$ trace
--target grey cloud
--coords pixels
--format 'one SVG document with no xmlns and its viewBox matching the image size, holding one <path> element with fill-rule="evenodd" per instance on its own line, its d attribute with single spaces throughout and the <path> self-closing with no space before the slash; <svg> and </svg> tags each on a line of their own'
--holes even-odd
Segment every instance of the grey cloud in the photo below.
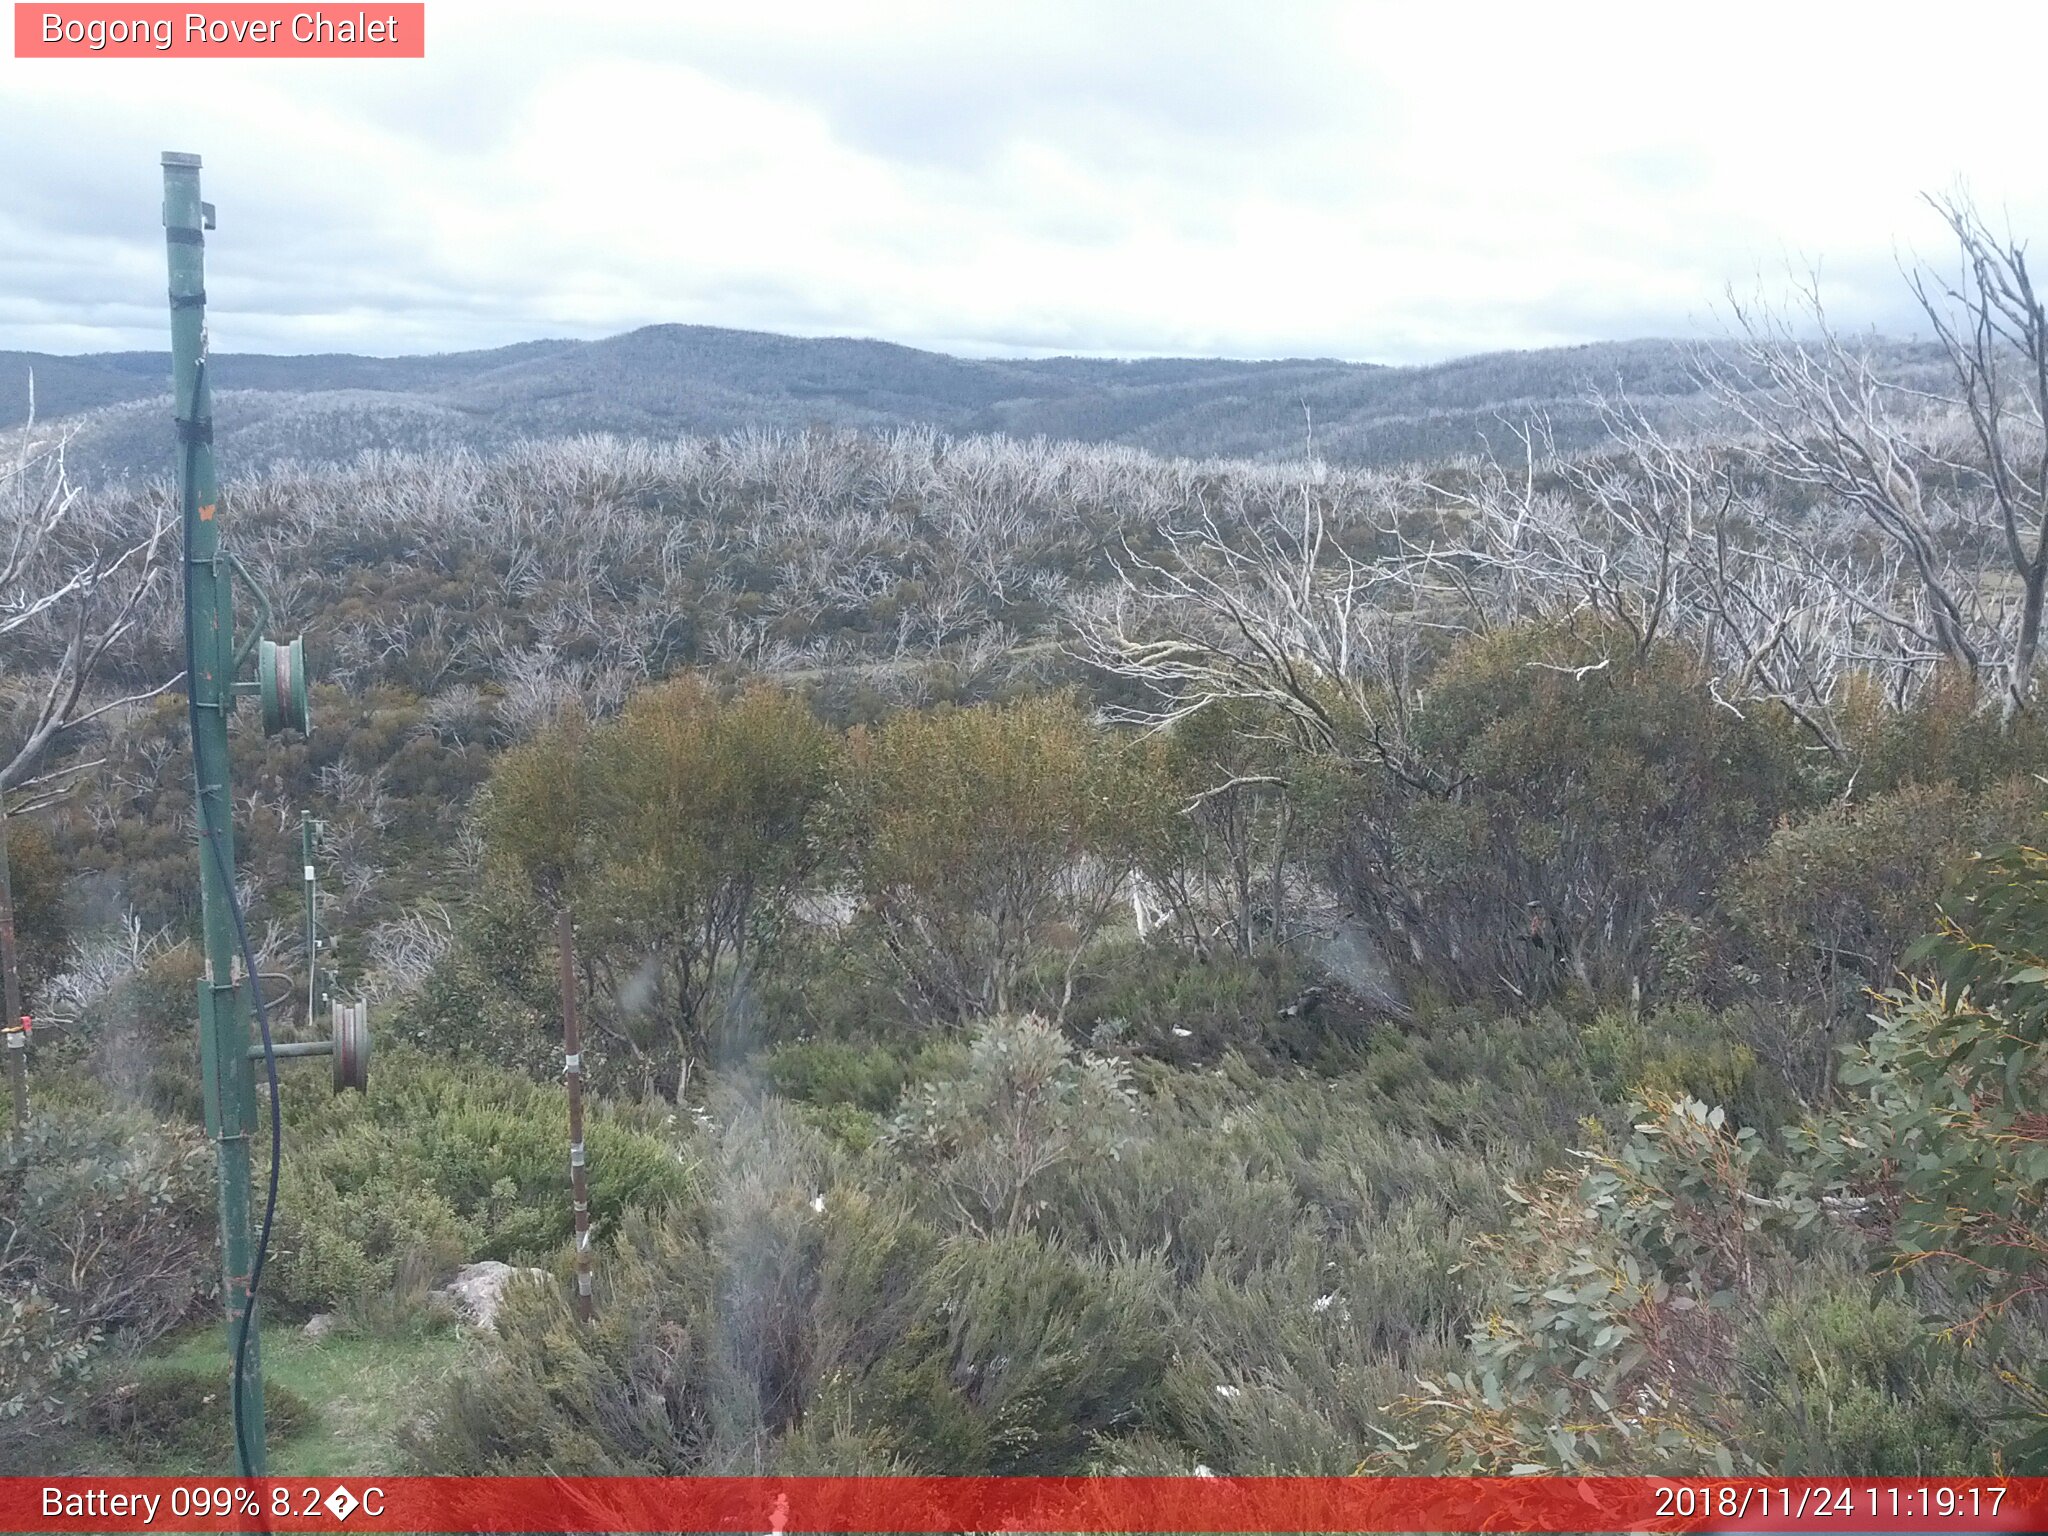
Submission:
<svg viewBox="0 0 2048 1536">
<path fill-rule="evenodd" d="M 848 143 L 891 158 L 973 169 L 1004 144 L 1027 138 L 1080 145 L 1112 167 L 1145 140 L 1166 135 L 1186 154 L 1202 154 L 1307 133 L 1349 110 L 1330 78 L 1314 21 L 1327 7 L 1303 4 L 1254 7 L 1213 4 L 1049 5 L 1027 9 L 952 6 L 926 11 L 916 29 L 880 29 L 867 38 L 719 35 L 697 40 L 691 55 L 721 77 L 822 110 Z"/>
<path fill-rule="evenodd" d="M 0 347 L 157 348 L 162 342 L 157 150 L 199 148 L 223 224 L 208 254 L 216 344 L 241 350 L 451 350 L 681 321 L 819 334 L 863 334 L 971 353 L 1313 355 L 1406 362 L 1503 347 L 1717 330 L 1723 288 L 1779 283 L 1784 240 L 1812 245 L 1843 320 L 1904 330 L 1914 318 L 1891 258 L 1894 233 L 1912 225 L 1918 171 L 1893 166 L 1873 142 L 1851 199 L 1820 168 L 1864 103 L 1856 80 L 1772 59 L 1733 77 L 1725 48 L 1644 19 L 1549 40 L 1529 23 L 1436 22 L 1408 9 L 1292 4 L 795 7 L 610 7 L 570 22 L 540 6 L 436 0 L 429 60 L 416 64 L 54 66 L 0 59 L 0 109 L 12 194 L 0 214 Z M 1930 114 L 1912 126 L 1921 164 L 1979 170 L 1994 197 L 2024 161 L 1981 159 L 2020 107 L 1980 130 Z M 536 113 L 581 138 L 566 161 L 534 165 Z M 746 106 L 744 128 L 688 112 L 690 91 Z M 1781 126 L 1763 113 L 1788 79 L 1804 93 Z M 621 89 L 676 91 L 676 100 L 621 102 Z"/>
</svg>

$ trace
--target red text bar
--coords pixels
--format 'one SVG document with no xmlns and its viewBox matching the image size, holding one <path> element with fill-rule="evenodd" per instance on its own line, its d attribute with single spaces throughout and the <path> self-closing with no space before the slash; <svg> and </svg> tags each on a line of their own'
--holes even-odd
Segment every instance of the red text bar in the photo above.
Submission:
<svg viewBox="0 0 2048 1536">
<path fill-rule="evenodd" d="M 14 51 L 16 58 L 301 58 L 305 57 L 424 58 L 426 6 L 422 3 L 377 3 L 364 7 L 228 3 L 202 5 L 18 3 L 14 4 Z"/>
<path fill-rule="evenodd" d="M 2048 1531 L 2048 1479 L 1468 1478 L 495 1478 L 220 1479 L 216 1478 L 0 1478 L 0 1530 L 130 1532 L 344 1531 L 518 1533 L 561 1532 L 899 1533 L 959 1531 L 1193 1533 L 1232 1532 L 1937 1532 Z"/>
</svg>

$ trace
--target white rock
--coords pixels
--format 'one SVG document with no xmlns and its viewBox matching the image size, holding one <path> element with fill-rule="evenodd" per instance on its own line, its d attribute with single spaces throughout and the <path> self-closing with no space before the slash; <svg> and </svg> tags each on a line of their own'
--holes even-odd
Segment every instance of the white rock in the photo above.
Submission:
<svg viewBox="0 0 2048 1536">
<path fill-rule="evenodd" d="M 314 1314 L 304 1325 L 302 1331 L 304 1337 L 309 1341 L 318 1342 L 331 1334 L 339 1324 L 338 1315 L 330 1311 Z"/>
<path fill-rule="evenodd" d="M 506 1285 L 516 1277 L 531 1276 L 546 1279 L 547 1271 L 537 1268 L 518 1268 L 493 1259 L 464 1266 L 439 1293 L 448 1297 L 465 1320 L 482 1329 L 494 1327 Z"/>
</svg>

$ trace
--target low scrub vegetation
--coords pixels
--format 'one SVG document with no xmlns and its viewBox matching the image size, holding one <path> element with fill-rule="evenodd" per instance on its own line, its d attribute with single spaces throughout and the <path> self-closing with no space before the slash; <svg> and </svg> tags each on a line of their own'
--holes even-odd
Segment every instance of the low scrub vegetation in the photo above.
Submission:
<svg viewBox="0 0 2048 1536">
<path fill-rule="evenodd" d="M 1795 432 L 1804 380 L 1757 337 L 1749 438 L 1669 441 L 1618 405 L 1603 449 L 1560 456 L 1532 432 L 1525 470 L 1462 462 L 1407 480 L 916 435 L 530 445 L 497 460 L 369 458 L 349 472 L 275 470 L 229 493 L 245 552 L 307 616 L 327 668 L 310 741 L 236 740 L 252 910 L 296 913 L 299 809 L 326 820 L 319 867 L 341 985 L 374 995 L 380 1046 L 368 1095 L 330 1100 L 315 1076 L 287 1072 L 281 1202 L 266 1293 L 273 1327 L 321 1316 L 353 1348 L 447 1346 L 452 1364 L 402 1406 L 402 1454 L 427 1472 L 1731 1472 L 1923 1475 L 2047 1470 L 2048 884 L 2034 634 L 1982 573 L 1990 534 L 1958 513 L 1905 562 L 1895 534 L 1935 515 L 1915 503 L 1862 527 L 1851 454 Z M 177 701 L 140 697 L 78 728 L 103 754 L 12 824 L 29 1006 L 68 1021 L 37 1046 L 29 1158 L 0 1189 L 0 1455 L 40 1443 L 206 1455 L 169 1431 L 205 1384 L 147 1377 L 137 1352 L 216 1310 L 209 1169 L 194 1086 L 191 849 Z M 574 1314 L 555 930 L 565 909 L 575 929 L 596 1279 L 594 1321 Z M 1878 412 L 1843 429 L 1943 472 L 1979 513 L 1994 469 L 1920 418 Z M 487 1348 L 465 1344 L 436 1288 L 480 1258 L 516 1264 Z M 153 609 L 110 641 L 99 686 L 144 691 L 170 659 Z M 251 933 L 264 965 L 297 973 L 306 959 L 283 917 Z M 93 513 L 147 520 L 144 496 Z"/>
</svg>

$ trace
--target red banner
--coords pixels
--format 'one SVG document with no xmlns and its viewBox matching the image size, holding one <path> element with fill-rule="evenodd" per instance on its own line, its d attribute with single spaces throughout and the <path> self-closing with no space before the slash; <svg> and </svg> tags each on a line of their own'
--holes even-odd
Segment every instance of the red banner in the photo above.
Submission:
<svg viewBox="0 0 2048 1536">
<path fill-rule="evenodd" d="M 2048 1479 L 1266 1478 L 393 1478 L 232 1480 L 52 1477 L 0 1479 L 0 1531 L 163 1532 L 345 1531 L 519 1533 L 562 1532 L 900 1533 L 967 1531 L 1064 1532 L 1939 1532 L 2048 1531 Z"/>
<path fill-rule="evenodd" d="M 272 58 L 327 57 L 423 58 L 425 49 L 425 3 L 376 3 L 358 8 L 229 3 L 191 5 L 95 3 L 14 4 L 14 51 L 16 58 L 166 58 L 193 57 Z"/>
</svg>

